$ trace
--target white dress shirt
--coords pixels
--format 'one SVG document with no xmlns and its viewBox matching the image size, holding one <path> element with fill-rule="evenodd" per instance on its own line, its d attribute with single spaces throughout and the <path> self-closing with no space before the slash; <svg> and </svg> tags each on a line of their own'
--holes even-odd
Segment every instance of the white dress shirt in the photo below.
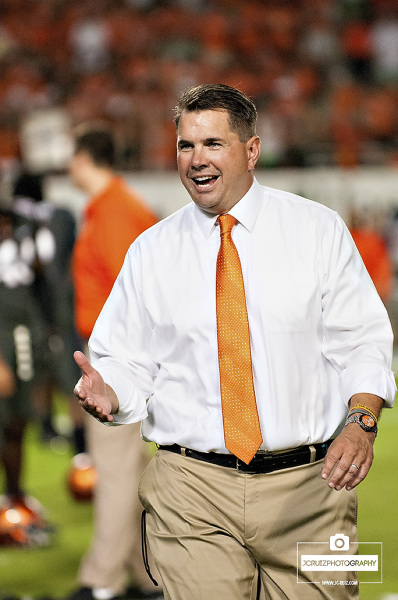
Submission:
<svg viewBox="0 0 398 600">
<path fill-rule="evenodd" d="M 357 392 L 375 393 L 392 406 L 396 390 L 394 376 L 390 370 L 392 349 L 392 330 L 386 312 L 347 229 L 339 216 L 324 206 L 292 194 L 260 186 L 255 179 L 250 191 L 229 211 L 238 221 L 232 233 L 241 261 L 247 299 L 255 390 L 263 440 L 262 450 L 274 451 L 324 441 L 336 435 L 343 426 L 350 397 Z M 201 451 L 227 452 L 224 443 L 220 394 L 216 320 L 216 260 L 221 240 L 216 218 L 191 203 L 143 233 L 131 246 L 120 274 L 96 324 L 90 340 L 91 362 L 117 394 L 120 406 L 114 422 L 121 424 L 142 420 L 143 438 L 160 444 L 177 444 Z"/>
</svg>

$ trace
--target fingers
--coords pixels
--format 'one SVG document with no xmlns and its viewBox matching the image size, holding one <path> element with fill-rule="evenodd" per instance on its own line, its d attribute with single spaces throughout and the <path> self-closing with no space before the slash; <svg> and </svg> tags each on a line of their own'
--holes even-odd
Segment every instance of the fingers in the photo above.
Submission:
<svg viewBox="0 0 398 600">
<path fill-rule="evenodd" d="M 77 383 L 74 389 L 74 395 L 78 398 L 84 400 L 89 393 L 89 388 L 87 384 L 91 382 L 91 378 L 96 372 L 82 351 L 76 351 L 74 354 L 75 361 L 82 371 L 83 375 L 82 376 Z"/>
<path fill-rule="evenodd" d="M 366 468 L 366 466 L 362 465 L 359 469 L 355 469 L 351 464 L 351 478 L 347 483 L 345 486 L 347 490 L 348 491 L 349 491 L 355 487 L 360 483 L 361 483 L 366 476 L 370 468 L 370 466 Z M 356 472 L 352 473 L 352 471 L 353 470 Z"/>
<path fill-rule="evenodd" d="M 82 398 L 79 397 L 79 405 L 89 414 L 101 422 L 112 422 L 115 418 L 110 414 L 104 412 L 103 408 L 95 404 L 94 400 L 90 397 Z"/>
<path fill-rule="evenodd" d="M 358 485 L 366 476 L 370 467 L 367 460 L 361 455 L 357 455 L 352 459 L 346 457 L 342 457 L 335 463 L 334 470 L 327 467 L 322 476 L 325 480 L 329 478 L 328 471 L 331 475 L 328 483 L 329 487 L 338 491 L 345 487 L 349 491 Z"/>
<path fill-rule="evenodd" d="M 94 368 L 93 368 L 83 352 L 79 351 L 75 351 L 77 352 L 74 352 L 74 357 L 75 361 L 82 371 L 84 375 L 88 375 L 89 376 L 96 372 Z"/>
<path fill-rule="evenodd" d="M 330 447 L 325 459 L 321 477 L 328 482 L 329 487 L 338 491 L 345 487 L 348 491 L 357 486 L 366 476 L 371 466 L 373 458 L 373 450 L 368 438 L 364 438 L 364 443 L 356 443 L 343 436 L 339 436 Z"/>
<path fill-rule="evenodd" d="M 74 389 L 74 395 L 79 399 L 84 400 L 86 396 L 86 391 L 85 391 L 82 378 L 80 378 L 76 385 Z"/>
</svg>

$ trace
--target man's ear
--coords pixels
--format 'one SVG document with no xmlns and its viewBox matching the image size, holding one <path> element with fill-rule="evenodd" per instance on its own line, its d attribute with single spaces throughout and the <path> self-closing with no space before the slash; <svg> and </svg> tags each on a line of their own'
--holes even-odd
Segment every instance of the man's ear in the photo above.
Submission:
<svg viewBox="0 0 398 600">
<path fill-rule="evenodd" d="M 257 162 L 259 158 L 261 151 L 261 139 L 256 135 L 249 139 L 246 145 L 247 150 L 248 162 L 248 170 L 250 171 L 254 169 Z"/>
</svg>

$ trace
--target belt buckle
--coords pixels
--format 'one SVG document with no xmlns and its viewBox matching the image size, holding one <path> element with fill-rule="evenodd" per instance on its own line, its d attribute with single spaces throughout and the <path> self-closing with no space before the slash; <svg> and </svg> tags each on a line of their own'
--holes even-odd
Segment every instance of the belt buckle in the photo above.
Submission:
<svg viewBox="0 0 398 600">
<path fill-rule="evenodd" d="M 237 472 L 247 473 L 247 471 L 245 471 L 241 468 L 241 464 L 243 461 L 236 457 L 236 463 L 235 468 Z M 243 464 L 245 464 L 244 462 Z M 245 466 L 247 466 L 246 464 Z"/>
<path fill-rule="evenodd" d="M 236 471 L 240 473 L 251 474 L 255 474 L 256 472 L 255 470 L 245 469 L 244 469 L 241 464 L 242 462 L 245 467 L 247 467 L 249 466 L 238 458 L 236 458 L 236 463 L 235 467 Z"/>
</svg>

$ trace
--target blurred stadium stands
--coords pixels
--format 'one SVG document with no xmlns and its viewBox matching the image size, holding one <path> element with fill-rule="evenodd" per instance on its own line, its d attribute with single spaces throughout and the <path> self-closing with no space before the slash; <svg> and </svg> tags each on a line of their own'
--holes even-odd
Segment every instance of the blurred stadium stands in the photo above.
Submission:
<svg viewBox="0 0 398 600">
<path fill-rule="evenodd" d="M 82 121 L 100 119 L 112 123 L 120 142 L 119 167 L 124 170 L 175 169 L 175 140 L 171 116 L 178 94 L 190 84 L 220 82 L 236 86 L 254 98 L 259 109 L 259 133 L 263 141 L 261 167 L 368 166 L 398 166 L 398 6 L 396 0 L 268 0 L 62 0 L 2 0 L 0 6 L 0 170 L 12 168 L 26 151 L 26 140 L 21 142 L 21 131 L 45 146 L 54 145 L 53 154 L 47 165 L 49 169 L 60 170 L 68 157 L 63 130 Z"/>
<path fill-rule="evenodd" d="M 262 140 L 262 153 L 256 173 L 260 183 L 305 195 L 338 211 L 346 220 L 352 207 L 358 210 L 378 207 L 378 229 L 388 243 L 396 274 L 398 270 L 398 9 L 397 0 L 261 0 L 56 0 L 1 0 L 0 5 L 0 203 L 9 201 L 12 182 L 22 165 L 32 171 L 46 173 L 46 200 L 73 209 L 78 219 L 86 198 L 72 186 L 66 172 L 71 152 L 70 129 L 81 122 L 100 120 L 112 125 L 118 139 L 118 167 L 162 218 L 189 200 L 176 175 L 175 140 L 172 111 L 180 92 L 192 84 L 219 82 L 238 87 L 253 98 L 259 111 L 258 132 Z M 398 333 L 398 303 L 395 295 L 389 310 Z"/>
</svg>

